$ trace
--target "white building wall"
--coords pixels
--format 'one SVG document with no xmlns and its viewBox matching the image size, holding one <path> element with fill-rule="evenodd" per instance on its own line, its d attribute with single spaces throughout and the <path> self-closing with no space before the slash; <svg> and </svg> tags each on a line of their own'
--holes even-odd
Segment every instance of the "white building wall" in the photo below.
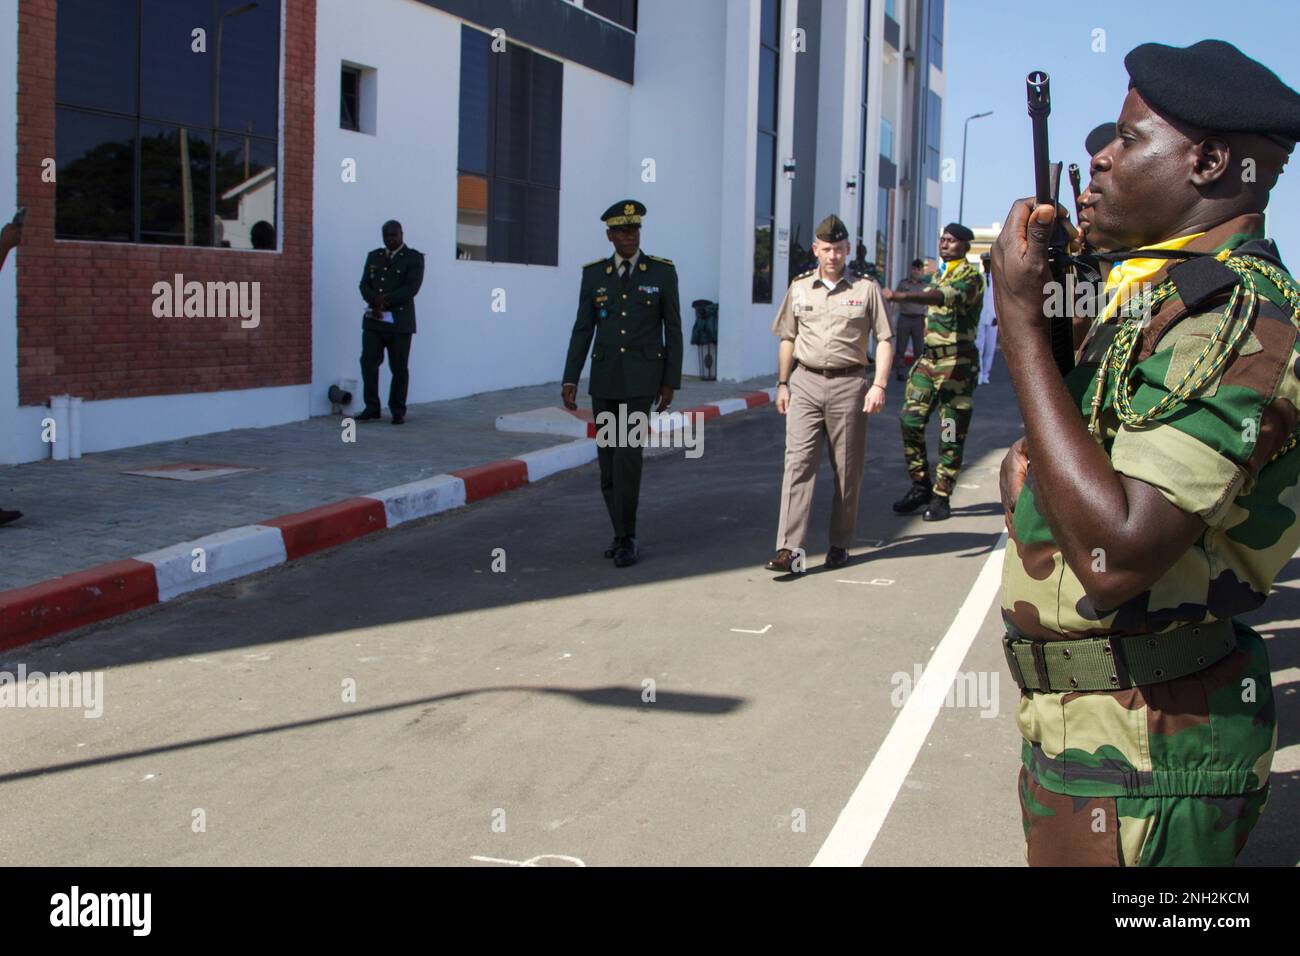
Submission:
<svg viewBox="0 0 1300 956">
<path fill-rule="evenodd" d="M 597 216 L 608 205 L 627 194 L 648 206 L 641 241 L 646 252 L 673 260 L 678 272 L 685 348 L 684 375 L 699 375 L 698 350 L 688 343 L 695 316 L 690 303 L 697 299 L 720 301 L 720 224 L 722 215 L 724 59 L 718 53 L 728 18 L 725 4 L 685 0 L 658 0 L 640 5 L 634 83 L 630 93 L 626 185 L 621 194 L 590 198 L 595 209 L 584 219 L 586 248 L 591 249 L 584 262 L 611 251 Z M 654 161 L 654 182 L 645 181 L 646 160 Z M 727 312 L 721 321 L 733 323 L 735 312 Z M 682 30 L 682 23 L 692 23 L 692 30 Z"/>
<path fill-rule="evenodd" d="M 411 0 L 368 0 L 367 17 L 358 17 L 350 0 L 320 0 L 317 16 L 317 108 L 314 192 L 313 414 L 328 413 L 327 386 L 341 379 L 359 379 L 362 302 L 357 288 L 367 251 L 381 246 L 380 226 L 389 217 L 402 221 L 406 243 L 426 254 L 424 284 L 416 300 L 418 331 L 412 343 L 409 402 L 417 403 L 560 379 L 576 307 L 581 265 L 611 251 L 598 216 L 634 182 L 628 155 L 631 86 L 587 68 L 565 61 L 558 263 L 555 267 L 455 259 L 461 20 Z M 377 69 L 377 127 L 374 135 L 339 129 L 339 73 L 344 60 Z M 647 224 L 647 246 L 672 258 L 657 227 Z M 356 159 L 356 182 L 342 182 L 342 161 Z M 386 401 L 389 378 L 386 363 L 380 379 L 381 399 Z M 505 312 L 492 311 L 493 300 L 504 293 Z"/>
</svg>

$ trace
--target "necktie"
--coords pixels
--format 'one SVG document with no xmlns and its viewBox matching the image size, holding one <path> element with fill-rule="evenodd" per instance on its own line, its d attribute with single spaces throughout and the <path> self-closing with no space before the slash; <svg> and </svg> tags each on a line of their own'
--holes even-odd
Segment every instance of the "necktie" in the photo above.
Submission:
<svg viewBox="0 0 1300 956">
<path fill-rule="evenodd" d="M 631 265 L 630 260 L 624 260 L 620 266 L 620 272 L 621 282 L 625 290 L 628 285 L 628 280 L 630 275 Z"/>
</svg>

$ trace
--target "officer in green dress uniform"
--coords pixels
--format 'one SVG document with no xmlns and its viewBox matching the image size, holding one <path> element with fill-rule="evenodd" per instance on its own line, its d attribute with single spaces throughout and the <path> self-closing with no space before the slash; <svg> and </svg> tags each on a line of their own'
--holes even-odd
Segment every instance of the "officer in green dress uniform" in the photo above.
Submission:
<svg viewBox="0 0 1300 956">
<path fill-rule="evenodd" d="M 589 387 L 594 415 L 612 414 L 621 422 L 634 412 L 648 416 L 657 397 L 656 411 L 667 411 L 680 384 L 683 352 L 677 275 L 672 261 L 644 253 L 640 248 L 640 227 L 646 206 L 630 198 L 613 204 L 602 216 L 614 254 L 583 266 L 577 315 L 571 336 L 563 377 L 562 398 L 566 408 L 576 409 L 577 385 L 590 348 L 592 361 Z M 639 553 L 636 534 L 643 447 L 621 434 L 615 442 L 602 444 L 598 449 L 601 488 L 615 536 L 604 554 L 621 568 L 636 563 Z"/>
<path fill-rule="evenodd" d="M 364 315 L 361 363 L 365 409 L 356 419 L 361 422 L 379 419 L 381 415 L 378 380 L 385 349 L 388 353 L 391 379 L 388 403 L 394 425 L 404 424 L 409 379 L 408 364 L 412 337 L 416 330 L 415 295 L 420 291 L 424 270 L 424 255 L 404 244 L 401 224 L 391 219 L 382 226 L 384 246 L 368 253 L 359 288 L 361 295 L 370 307 Z"/>
</svg>

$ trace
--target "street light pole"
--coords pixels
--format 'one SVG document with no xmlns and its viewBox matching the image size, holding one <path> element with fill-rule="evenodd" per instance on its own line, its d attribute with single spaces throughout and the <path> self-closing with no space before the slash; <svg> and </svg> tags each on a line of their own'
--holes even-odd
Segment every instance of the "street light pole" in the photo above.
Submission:
<svg viewBox="0 0 1300 956">
<path fill-rule="evenodd" d="M 966 153 L 968 129 L 970 120 L 982 118 L 991 115 L 993 111 L 987 111 L 982 113 L 972 115 L 965 120 L 963 134 L 962 167 L 961 180 L 959 196 L 959 209 L 958 222 L 963 222 L 964 204 L 964 184 L 966 168 Z"/>
</svg>

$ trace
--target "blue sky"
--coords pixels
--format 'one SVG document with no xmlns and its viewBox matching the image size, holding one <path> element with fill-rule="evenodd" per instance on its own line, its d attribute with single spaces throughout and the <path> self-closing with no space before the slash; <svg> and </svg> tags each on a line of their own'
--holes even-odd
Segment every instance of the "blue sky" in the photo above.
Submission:
<svg viewBox="0 0 1300 956">
<path fill-rule="evenodd" d="M 1030 128 L 1025 101 L 1025 75 L 1035 68 L 1045 69 L 1051 76 L 1050 152 L 1052 160 L 1079 163 L 1087 182 L 1084 138 L 1096 124 L 1116 118 L 1129 83 L 1122 59 L 1135 46 L 1147 41 L 1183 46 L 1208 38 L 1227 40 L 1271 69 L 1290 86 L 1300 90 L 1300 5 L 1291 0 L 1098 0 L 1074 3 L 1016 0 L 948 0 L 947 91 L 944 107 L 943 156 L 955 159 L 959 177 L 963 124 L 967 116 L 993 109 L 993 116 L 969 122 L 964 218 L 968 226 L 988 226 L 1004 219 L 1013 199 L 1033 193 Z M 1297 149 L 1272 194 L 1268 212 L 1268 233 L 1293 271 L 1300 271 L 1300 153 Z M 942 224 L 958 218 L 959 182 L 943 184 Z M 1105 52 L 1093 52 L 1093 31 L 1105 30 Z M 1062 183 L 1063 203 L 1070 209 L 1068 181 Z"/>
</svg>

